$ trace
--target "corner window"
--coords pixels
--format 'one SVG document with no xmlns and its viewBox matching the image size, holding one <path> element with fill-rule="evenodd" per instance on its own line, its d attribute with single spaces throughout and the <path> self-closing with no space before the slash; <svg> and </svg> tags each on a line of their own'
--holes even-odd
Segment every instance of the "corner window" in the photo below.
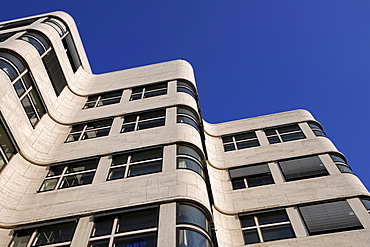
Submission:
<svg viewBox="0 0 370 247">
<path fill-rule="evenodd" d="M 113 156 L 113 160 L 111 166 L 107 180 L 113 180 L 123 178 L 138 176 L 153 173 L 160 172 L 162 169 L 163 151 L 163 147 L 158 148 L 140 151 L 122 154 L 116 155 Z"/>
<path fill-rule="evenodd" d="M 70 142 L 78 141 L 82 140 L 89 139 L 106 136 L 109 135 L 110 129 L 113 121 L 112 117 L 111 119 L 108 119 L 96 121 L 85 123 L 80 124 L 76 124 L 72 126 L 72 129 L 66 141 L 67 143 Z"/>
<path fill-rule="evenodd" d="M 46 38 L 43 34 L 34 31 L 30 31 L 20 37 L 19 39 L 23 40 L 29 43 L 35 47 L 39 53 L 46 69 L 49 77 L 51 81 L 52 85 L 57 96 L 59 96 L 62 91 L 67 84 L 66 79 L 63 72 L 55 52 L 48 38 Z"/>
<path fill-rule="evenodd" d="M 255 133 L 255 131 L 248 131 L 250 132 L 234 133 L 236 134 L 226 135 L 221 137 L 223 142 L 224 151 L 230 151 L 248 148 L 253 147 L 260 146 L 259 142 Z"/>
<path fill-rule="evenodd" d="M 270 184 L 274 184 L 274 181 L 269 168 L 267 164 L 258 164 L 260 165 L 243 166 L 245 167 L 233 168 L 229 169 L 229 174 L 231 179 L 232 185 L 234 190 L 238 189 L 260 186 Z"/>
<path fill-rule="evenodd" d="M 196 149 L 186 145 L 177 145 L 177 168 L 180 169 L 188 169 L 194 171 L 203 177 L 204 177 L 204 161 L 203 157 Z"/>
<path fill-rule="evenodd" d="M 298 207 L 304 221 L 306 225 L 310 235 L 315 235 L 328 233 L 345 231 L 359 229 L 363 229 L 363 227 L 347 201 L 337 201 Z"/>
<path fill-rule="evenodd" d="M 196 99 L 196 90 L 194 86 L 191 82 L 184 80 L 180 80 L 182 79 L 178 80 L 177 81 L 177 92 L 182 92 L 186 93 L 190 95 L 195 99 Z"/>
<path fill-rule="evenodd" d="M 287 214 L 285 210 L 278 210 L 274 211 L 262 213 L 252 214 L 242 214 L 239 216 L 241 223 L 245 244 L 249 244 L 277 240 L 281 239 L 294 238 L 295 236 L 294 232 Z"/>
<path fill-rule="evenodd" d="M 69 222 L 51 225 L 46 224 L 40 227 L 27 229 L 28 230 L 15 231 L 13 240 L 10 245 L 12 247 L 39 246 L 50 246 L 50 244 L 59 244 L 56 246 L 65 247 L 70 246 L 77 224 L 77 219 Z"/>
<path fill-rule="evenodd" d="M 368 212 L 369 214 L 370 212 L 370 199 L 361 199 L 362 202 Z"/>
<path fill-rule="evenodd" d="M 320 158 L 317 156 L 311 156 L 307 157 L 296 158 L 287 160 L 278 161 L 278 163 L 286 181 L 292 181 L 296 180 L 329 175 L 329 174 Z"/>
<path fill-rule="evenodd" d="M 5 122 L 0 113 L 0 170 L 2 169 L 4 165 L 8 163 L 11 157 L 15 155 L 18 151 L 16 144 Z"/>
<path fill-rule="evenodd" d="M 326 134 L 320 124 L 319 124 L 315 122 L 308 122 L 308 124 L 316 136 L 322 136 L 326 137 Z"/>
<path fill-rule="evenodd" d="M 130 100 L 135 100 L 153 97 L 156 96 L 167 94 L 167 82 L 164 82 L 160 83 L 153 84 L 137 87 L 132 88 L 132 92 Z"/>
<path fill-rule="evenodd" d="M 285 126 L 272 128 L 264 129 L 264 131 L 267 137 L 270 144 L 284 142 L 306 138 L 299 126 L 298 124 L 290 124 L 292 125 L 287 125 Z"/>
<path fill-rule="evenodd" d="M 35 85 L 34 80 L 31 73 L 27 67 L 25 62 L 21 61 L 19 57 L 13 54 L 6 52 L 0 51 L 0 67 L 9 77 L 14 88 L 25 111 L 27 116 L 33 127 L 34 127 L 41 118 L 46 112 L 43 102 L 39 93 Z"/>
<path fill-rule="evenodd" d="M 163 126 L 165 125 L 165 118 L 166 110 L 164 109 L 157 109 L 159 110 L 154 110 L 141 113 L 137 113 L 129 114 L 124 115 L 124 122 L 121 131 L 121 133 L 134 131 Z"/>
<path fill-rule="evenodd" d="M 138 247 L 142 246 L 149 247 L 153 247 L 157 246 L 157 237 L 159 208 L 157 206 L 149 209 L 127 210 L 127 212 L 116 215 L 105 215 L 100 216 L 98 215 L 94 217 L 94 228 L 89 241 L 89 247 L 100 247 L 117 246 Z"/>
<path fill-rule="evenodd" d="M 353 173 L 353 172 L 350 166 L 348 165 L 346 160 L 345 157 L 337 153 L 331 153 L 330 156 L 333 161 L 338 168 L 342 173 Z"/>
<path fill-rule="evenodd" d="M 119 103 L 121 99 L 123 91 L 124 90 L 116 90 L 118 91 L 114 91 L 101 94 L 92 95 L 88 96 L 87 102 L 85 104 L 83 108 L 84 109 L 93 108 L 107 105 Z"/>
<path fill-rule="evenodd" d="M 91 184 L 95 174 L 97 166 L 98 166 L 99 158 L 95 158 L 87 160 L 71 162 L 66 164 L 54 165 L 50 166 L 50 169 L 43 183 L 40 188 L 40 192 L 72 187 L 78 186 L 80 185 Z"/>
<path fill-rule="evenodd" d="M 192 126 L 198 131 L 200 130 L 200 121 L 198 115 L 195 111 L 188 107 L 182 106 L 178 106 L 177 109 L 177 123 L 184 123 L 188 124 Z"/>
<path fill-rule="evenodd" d="M 192 205 L 183 203 L 179 203 L 177 206 L 177 226 L 178 238 L 177 247 L 209 247 L 213 246 L 210 235 L 211 228 L 210 225 L 210 219 L 204 211 L 197 207 Z"/>
</svg>

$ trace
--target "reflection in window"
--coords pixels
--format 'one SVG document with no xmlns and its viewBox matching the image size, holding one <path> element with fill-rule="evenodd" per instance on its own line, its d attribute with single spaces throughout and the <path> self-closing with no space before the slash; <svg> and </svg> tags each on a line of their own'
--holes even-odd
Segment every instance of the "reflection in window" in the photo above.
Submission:
<svg viewBox="0 0 370 247">
<path fill-rule="evenodd" d="M 309 125 L 311 129 L 317 137 L 318 136 L 322 136 L 326 137 L 326 134 L 320 124 L 315 122 L 308 122 Z"/>
<path fill-rule="evenodd" d="M 108 105 L 113 104 L 119 103 L 121 99 L 123 91 L 124 90 L 116 90 L 118 91 L 114 91 L 101 94 L 92 95 L 88 96 L 88 99 L 83 108 L 83 109 L 92 108 Z"/>
<path fill-rule="evenodd" d="M 195 99 L 196 99 L 196 90 L 194 86 L 191 82 L 184 80 L 180 80 L 182 79 L 178 80 L 177 81 L 177 92 L 182 92 L 186 93 L 190 95 Z"/>
<path fill-rule="evenodd" d="M 200 121 L 198 115 L 195 111 L 188 107 L 184 106 L 178 106 L 177 109 L 177 123 L 184 123 L 188 124 L 192 126 L 197 130 L 199 131 L 200 127 Z"/>
<path fill-rule="evenodd" d="M 26 114 L 32 125 L 34 127 L 41 118 L 46 112 L 45 108 L 35 85 L 34 80 L 31 73 L 27 67 L 25 62 L 21 61 L 19 57 L 11 53 L 0 51 L 0 67 L 9 77 L 15 90 L 26 113 Z"/>
<path fill-rule="evenodd" d="M 153 110 L 141 113 L 137 113 L 129 114 L 124 115 L 124 121 L 122 126 L 121 133 L 134 131 L 163 126 L 165 125 L 165 118 L 166 110 L 164 109 L 156 109 L 158 110 Z"/>
<path fill-rule="evenodd" d="M 9 162 L 10 158 L 18 152 L 17 147 L 13 138 L 3 119 L 0 114 L 0 170 L 2 169 L 5 164 Z"/>
<path fill-rule="evenodd" d="M 157 236 L 159 207 L 154 206 L 147 209 L 129 210 L 124 213 L 116 215 L 112 214 L 112 215 L 101 216 L 97 215 L 94 219 L 94 228 L 89 243 L 89 247 L 106 247 L 110 246 L 121 247 L 153 247 L 157 246 Z"/>
<path fill-rule="evenodd" d="M 306 138 L 299 126 L 298 124 L 293 124 L 289 125 L 267 129 L 263 129 L 267 137 L 270 144 L 278 143 L 281 142 L 285 142 L 299 139 L 303 139 Z"/>
<path fill-rule="evenodd" d="M 94 138 L 101 137 L 109 135 L 110 130 L 113 120 L 114 119 L 111 118 L 107 119 L 96 121 L 80 124 L 76 124 L 72 126 L 72 130 L 67 138 L 66 142 L 71 142 Z"/>
<path fill-rule="evenodd" d="M 338 153 L 331 153 L 330 156 L 335 164 L 342 173 L 353 173 L 353 172 L 350 166 L 348 165 L 346 160 L 344 156 L 343 156 Z"/>
<path fill-rule="evenodd" d="M 50 169 L 43 183 L 40 188 L 40 192 L 53 190 L 58 189 L 71 187 L 88 184 L 91 184 L 96 171 L 97 165 L 98 167 L 99 158 L 94 158 L 94 159 L 72 162 L 67 163 L 69 164 L 54 165 L 50 166 Z"/>
<path fill-rule="evenodd" d="M 202 234 L 196 231 L 188 229 L 183 229 L 179 228 L 178 231 L 178 246 L 181 247 L 211 247 L 213 246 L 208 238 Z"/>
<path fill-rule="evenodd" d="M 113 156 L 113 160 L 107 180 L 113 180 L 123 178 L 131 177 L 153 173 L 159 172 L 162 170 L 163 148 L 163 147 L 145 150 L 116 155 Z"/>
<path fill-rule="evenodd" d="M 274 183 L 270 170 L 267 164 L 261 164 L 257 165 L 252 165 L 235 168 L 229 169 L 229 172 L 232 184 L 234 190 L 238 189 L 260 186 Z"/>
<path fill-rule="evenodd" d="M 153 97 L 156 96 L 167 94 L 167 82 L 163 82 L 161 83 L 151 84 L 143 86 L 136 87 L 132 88 L 132 93 L 130 99 L 131 100 L 135 100 Z"/>
<path fill-rule="evenodd" d="M 177 206 L 178 215 L 177 218 L 177 224 L 188 224 L 195 225 L 200 227 L 207 232 L 210 233 L 210 229 L 211 229 L 210 225 L 210 221 L 205 212 L 199 208 L 195 206 L 188 204 L 183 203 L 179 203 Z"/>
<path fill-rule="evenodd" d="M 204 177 L 204 160 L 202 155 L 196 149 L 186 145 L 179 145 L 181 144 L 177 145 L 177 168 L 180 169 L 188 169 L 194 171 Z"/>
<path fill-rule="evenodd" d="M 225 153 L 227 151 L 229 151 L 243 149 L 253 147 L 260 146 L 259 142 L 255 133 L 255 131 L 251 131 L 247 132 L 237 133 L 234 134 L 222 136 L 223 145 Z"/>
<path fill-rule="evenodd" d="M 253 214 L 240 215 L 239 217 L 241 222 L 245 243 L 245 244 L 249 244 L 276 240 L 290 238 L 294 238 L 295 236 L 294 232 L 291 225 L 290 221 L 284 209 L 270 212 Z"/>
</svg>

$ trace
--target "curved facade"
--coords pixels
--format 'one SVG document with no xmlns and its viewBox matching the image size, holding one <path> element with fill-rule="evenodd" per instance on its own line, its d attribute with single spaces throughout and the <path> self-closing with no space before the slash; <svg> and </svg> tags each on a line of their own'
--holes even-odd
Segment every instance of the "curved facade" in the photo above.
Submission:
<svg viewBox="0 0 370 247">
<path fill-rule="evenodd" d="M 193 70 L 190 64 L 183 60 L 178 60 L 99 75 L 92 74 L 73 18 L 63 12 L 54 12 L 48 14 L 0 23 L 0 179 L 0 246 L 8 247 L 51 246 L 91 247 L 120 246 L 130 247 L 149 246 L 178 247 L 247 246 L 366 246 L 369 242 L 370 212 L 370 194 L 352 172 L 344 157 L 326 136 L 320 124 L 304 109 L 213 125 L 203 121 L 200 113 Z"/>
</svg>

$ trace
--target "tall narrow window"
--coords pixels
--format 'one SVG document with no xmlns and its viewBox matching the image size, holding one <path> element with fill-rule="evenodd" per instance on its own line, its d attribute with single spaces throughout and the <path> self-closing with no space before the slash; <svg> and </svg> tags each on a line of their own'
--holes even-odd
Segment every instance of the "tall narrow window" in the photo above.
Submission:
<svg viewBox="0 0 370 247">
<path fill-rule="evenodd" d="M 346 160 L 344 156 L 343 156 L 338 153 L 331 153 L 330 156 L 338 168 L 342 173 L 353 173 L 353 172 L 350 166 L 348 165 Z"/>
<path fill-rule="evenodd" d="M 184 80 L 181 79 L 177 80 L 177 92 L 182 92 L 186 93 L 190 95 L 195 99 L 196 99 L 196 90 L 194 86 L 191 82 Z"/>
<path fill-rule="evenodd" d="M 269 168 L 267 164 L 260 164 L 256 165 L 251 165 L 235 168 L 233 168 L 229 169 L 229 173 L 231 180 L 234 191 L 236 189 L 240 189 L 248 187 L 253 187 L 265 185 L 274 183 L 274 181 Z"/>
<path fill-rule="evenodd" d="M 308 122 L 309 125 L 311 129 L 317 137 L 318 136 L 322 136 L 326 137 L 326 134 L 320 124 L 315 122 Z"/>
<path fill-rule="evenodd" d="M 72 37 L 72 36 L 66 24 L 60 19 L 55 17 L 51 17 L 44 21 L 44 23 L 49 25 L 55 29 L 59 34 L 60 36 L 68 58 L 73 71 L 74 72 L 76 72 L 79 67 L 81 66 L 81 60 L 77 51 L 77 49 Z"/>
<path fill-rule="evenodd" d="M 223 145 L 225 153 L 227 151 L 229 151 L 243 149 L 248 148 L 255 147 L 260 145 L 254 130 L 249 132 L 245 132 L 232 134 L 228 135 L 222 136 Z"/>
<path fill-rule="evenodd" d="M 177 123 L 185 123 L 190 125 L 194 127 L 195 129 L 199 131 L 200 127 L 200 121 L 198 115 L 194 110 L 189 107 L 183 106 L 178 106 L 177 109 Z"/>
<path fill-rule="evenodd" d="M 8 52 L 0 51 L 0 68 L 8 75 L 15 90 L 25 111 L 27 116 L 33 127 L 34 127 L 41 118 L 46 112 L 45 107 L 34 82 L 33 77 L 31 73 L 27 67 L 26 63 L 21 60 L 18 56 L 12 53 Z"/>
<path fill-rule="evenodd" d="M 8 163 L 11 157 L 18 152 L 17 147 L 13 138 L 5 122 L 0 113 L 0 171 L 6 163 Z"/>
<path fill-rule="evenodd" d="M 150 84 L 148 85 L 137 87 L 132 88 L 132 92 L 130 100 L 135 100 L 157 96 L 167 94 L 167 82 L 162 82 L 160 83 Z"/>
<path fill-rule="evenodd" d="M 267 137 L 270 144 L 271 144 L 290 141 L 299 139 L 303 139 L 306 138 L 298 124 L 290 124 L 292 125 L 288 125 L 279 127 L 264 129 L 264 131 Z"/>
<path fill-rule="evenodd" d="M 158 110 L 153 110 L 145 112 L 128 114 L 124 115 L 124 122 L 122 126 L 121 133 L 134 131 L 163 126 L 165 125 L 165 119 L 166 109 L 156 109 Z"/>
<path fill-rule="evenodd" d="M 114 91 L 101 94 L 92 95 L 88 96 L 88 99 L 83 108 L 83 109 L 92 108 L 108 105 L 113 104 L 119 103 L 121 99 L 123 91 L 124 90 L 116 90 L 118 91 Z"/>
<path fill-rule="evenodd" d="M 188 169 L 194 171 L 203 177 L 204 177 L 204 160 L 202 155 L 195 148 L 185 145 L 181 144 L 182 145 L 178 144 L 180 145 L 177 145 L 177 168 L 180 169 Z"/>
<path fill-rule="evenodd" d="M 110 130 L 113 120 L 112 118 L 108 118 L 110 119 L 105 119 L 101 120 L 78 124 L 73 125 L 70 133 L 68 137 L 67 138 L 66 142 L 71 142 L 94 138 L 101 137 L 109 135 Z"/>
<path fill-rule="evenodd" d="M 20 37 L 19 39 L 23 40 L 30 43 L 36 48 L 40 55 L 47 72 L 50 79 L 55 92 L 58 96 L 62 91 L 67 84 L 66 79 L 63 72 L 55 52 L 49 40 L 42 34 L 34 31 L 30 31 Z"/>
</svg>

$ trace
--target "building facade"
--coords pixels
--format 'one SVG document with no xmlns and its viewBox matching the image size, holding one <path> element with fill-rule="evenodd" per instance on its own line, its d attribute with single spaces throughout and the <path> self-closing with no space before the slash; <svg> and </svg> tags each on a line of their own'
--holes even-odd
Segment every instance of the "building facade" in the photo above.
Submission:
<svg viewBox="0 0 370 247">
<path fill-rule="evenodd" d="M 0 23 L 0 247 L 58 246 L 83 247 L 220 247 L 243 246 L 347 246 L 370 247 L 370 194 L 351 169 L 345 158 L 327 137 L 321 125 L 304 109 L 211 125 L 202 120 L 192 66 L 184 60 L 178 60 L 98 75 L 92 73 L 74 21 L 69 15 L 62 11 Z"/>
</svg>

